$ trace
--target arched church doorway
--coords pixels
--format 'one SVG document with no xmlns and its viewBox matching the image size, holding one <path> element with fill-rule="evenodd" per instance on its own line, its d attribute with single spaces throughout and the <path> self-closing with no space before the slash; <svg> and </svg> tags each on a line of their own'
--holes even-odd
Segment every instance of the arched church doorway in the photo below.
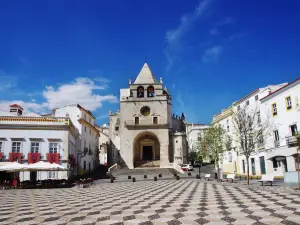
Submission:
<svg viewBox="0 0 300 225">
<path fill-rule="evenodd" d="M 134 154 L 134 167 L 159 167 L 160 165 L 160 145 L 158 137 L 153 133 L 151 132 L 142 132 L 135 137 L 134 142 L 133 148 Z"/>
</svg>

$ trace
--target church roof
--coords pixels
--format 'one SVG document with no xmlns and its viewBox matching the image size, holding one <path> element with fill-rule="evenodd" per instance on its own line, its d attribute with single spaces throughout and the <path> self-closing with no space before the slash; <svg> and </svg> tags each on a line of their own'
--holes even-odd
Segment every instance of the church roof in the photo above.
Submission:
<svg viewBox="0 0 300 225">
<path fill-rule="evenodd" d="M 155 84 L 159 83 L 155 78 L 147 63 L 145 63 L 142 68 L 134 83 L 135 84 Z"/>
</svg>

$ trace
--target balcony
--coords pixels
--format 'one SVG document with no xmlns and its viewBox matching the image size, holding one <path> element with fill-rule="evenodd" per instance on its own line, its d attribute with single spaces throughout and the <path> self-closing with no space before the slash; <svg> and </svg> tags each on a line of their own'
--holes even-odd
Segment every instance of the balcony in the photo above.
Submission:
<svg viewBox="0 0 300 225">
<path fill-rule="evenodd" d="M 287 137 L 286 138 L 286 142 L 288 146 L 289 147 L 293 147 L 298 146 L 298 140 L 299 136 L 289 136 Z"/>
<path fill-rule="evenodd" d="M 280 141 L 279 140 L 275 140 L 274 143 L 274 147 L 276 148 L 280 147 Z"/>
<path fill-rule="evenodd" d="M 133 120 L 126 120 L 125 123 L 125 127 L 130 128 L 139 128 L 143 127 L 154 128 L 168 128 L 168 124 L 167 120 L 162 120 L 152 121 L 152 119 L 148 120 L 141 120 L 137 121 Z"/>
</svg>

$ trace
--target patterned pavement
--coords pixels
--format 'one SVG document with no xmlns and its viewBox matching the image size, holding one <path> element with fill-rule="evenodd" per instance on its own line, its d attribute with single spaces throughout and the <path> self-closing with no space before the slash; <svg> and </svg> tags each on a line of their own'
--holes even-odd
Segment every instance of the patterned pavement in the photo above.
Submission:
<svg viewBox="0 0 300 225">
<path fill-rule="evenodd" d="M 300 193 L 288 191 L 281 187 L 247 187 L 242 185 L 201 181 L 193 179 L 187 180 L 179 180 L 144 181 L 112 183 L 100 183 L 90 188 L 50 189 L 0 190 L 0 224 L 88 224 L 140 224 L 144 225 L 159 224 L 175 225 L 180 224 L 256 224 L 300 224 Z"/>
</svg>

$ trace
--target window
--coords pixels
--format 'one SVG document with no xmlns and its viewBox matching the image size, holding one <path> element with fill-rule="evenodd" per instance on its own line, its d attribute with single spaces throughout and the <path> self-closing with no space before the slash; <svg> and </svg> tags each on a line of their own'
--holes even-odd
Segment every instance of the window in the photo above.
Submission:
<svg viewBox="0 0 300 225">
<path fill-rule="evenodd" d="M 119 127 L 117 125 L 115 128 L 115 131 L 119 131 Z"/>
<path fill-rule="evenodd" d="M 40 143 L 38 142 L 31 142 L 31 153 L 38 153 L 39 151 Z"/>
<path fill-rule="evenodd" d="M 91 130 L 90 128 L 89 130 L 89 134 L 92 135 Z"/>
<path fill-rule="evenodd" d="M 55 178 L 55 171 L 49 171 L 48 174 L 48 178 L 53 179 Z"/>
<path fill-rule="evenodd" d="M 237 108 L 237 110 L 240 110 L 240 105 L 238 105 Z"/>
<path fill-rule="evenodd" d="M 264 145 L 264 140 L 262 132 L 260 132 L 258 138 L 258 146 L 262 147 L 263 143 Z"/>
<path fill-rule="evenodd" d="M 274 137 L 275 141 L 279 141 L 279 134 L 278 130 L 275 130 L 274 133 Z"/>
<path fill-rule="evenodd" d="M 86 126 L 85 125 L 84 127 L 85 133 L 87 130 Z"/>
<path fill-rule="evenodd" d="M 260 124 L 261 122 L 260 111 L 258 111 L 257 114 L 257 123 Z"/>
<path fill-rule="evenodd" d="M 139 123 L 139 117 L 135 117 L 135 124 L 138 125 Z"/>
<path fill-rule="evenodd" d="M 53 143 L 49 143 L 49 153 L 57 153 L 58 151 L 58 143 L 51 142 Z"/>
<path fill-rule="evenodd" d="M 229 162 L 232 162 L 233 157 L 231 152 L 228 153 Z"/>
<path fill-rule="evenodd" d="M 227 125 L 227 132 L 231 131 L 230 130 L 229 124 L 229 120 L 226 121 Z"/>
<path fill-rule="evenodd" d="M 84 161 L 84 164 L 83 169 L 86 170 L 86 161 Z"/>
<path fill-rule="evenodd" d="M 275 115 L 277 115 L 277 106 L 275 102 L 273 105 L 272 103 L 272 113 L 273 117 Z"/>
<path fill-rule="evenodd" d="M 154 97 L 155 95 L 154 91 L 154 87 L 153 86 L 149 86 L 147 89 L 147 97 Z"/>
<path fill-rule="evenodd" d="M 144 88 L 141 86 L 140 85 L 137 89 L 137 97 L 139 98 L 143 98 L 144 96 Z"/>
<path fill-rule="evenodd" d="M 150 114 L 150 108 L 147 106 L 143 106 L 145 107 L 142 107 L 140 111 L 143 116 L 149 116 Z"/>
<path fill-rule="evenodd" d="M 89 118 L 89 122 L 91 125 L 91 118 Z"/>
<path fill-rule="evenodd" d="M 84 120 L 86 120 L 86 115 L 87 114 L 83 113 Z"/>
<path fill-rule="evenodd" d="M 285 99 L 286 100 L 286 104 L 287 110 L 290 110 L 292 107 L 291 97 L 290 96 Z"/>
<path fill-rule="evenodd" d="M 153 117 L 153 124 L 158 124 L 158 118 L 157 117 Z"/>
<path fill-rule="evenodd" d="M 295 123 L 294 125 L 290 126 L 291 130 L 292 136 L 297 136 L 298 135 L 297 126 Z"/>
<path fill-rule="evenodd" d="M 255 101 L 259 100 L 258 99 L 258 95 L 255 95 Z"/>
<path fill-rule="evenodd" d="M 246 105 L 249 105 L 249 100 L 247 100 L 246 103 Z"/>
<path fill-rule="evenodd" d="M 3 144 L 3 142 L 0 142 L 0 152 L 2 152 Z"/>
<path fill-rule="evenodd" d="M 12 142 L 12 152 L 15 152 L 20 153 L 21 149 L 21 142 Z"/>
</svg>

